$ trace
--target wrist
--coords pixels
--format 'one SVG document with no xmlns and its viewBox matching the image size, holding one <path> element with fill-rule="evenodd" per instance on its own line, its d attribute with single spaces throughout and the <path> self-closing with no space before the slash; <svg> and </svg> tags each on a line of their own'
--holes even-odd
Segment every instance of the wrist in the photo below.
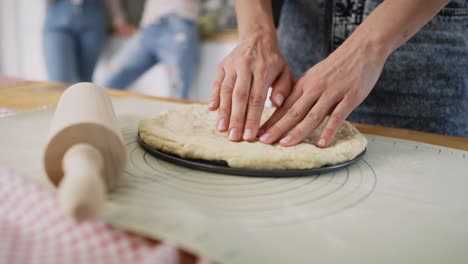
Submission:
<svg viewBox="0 0 468 264">
<path fill-rule="evenodd" d="M 263 43 L 263 45 L 274 46 L 278 46 L 278 40 L 277 36 L 276 31 L 272 31 L 267 29 L 261 28 L 252 28 L 247 31 L 241 32 L 239 32 L 239 42 L 244 43 Z"/>
<path fill-rule="evenodd" d="M 259 36 L 270 37 L 274 35 L 276 39 L 276 30 L 273 21 L 272 8 L 271 4 L 271 0 L 257 0 L 253 1 L 247 0 L 236 0 L 234 1 L 237 18 L 239 37 L 240 39 L 249 38 L 253 36 Z"/>
<path fill-rule="evenodd" d="M 248 39 L 253 37 L 265 39 L 277 39 L 276 29 L 262 26 L 256 26 L 254 25 L 249 28 L 245 29 L 239 28 L 238 35 L 239 33 L 239 40 L 243 40 Z"/>
<path fill-rule="evenodd" d="M 366 44 L 366 53 L 373 58 L 378 61 L 380 61 L 385 62 L 390 55 L 393 51 L 393 50 L 389 44 L 389 43 L 382 39 L 378 38 L 369 38 Z"/>
<path fill-rule="evenodd" d="M 369 32 L 364 29 L 357 29 L 351 36 L 349 39 L 350 45 L 354 45 L 362 48 L 367 56 L 375 60 L 385 62 L 388 57 L 394 50 L 393 46 L 391 42 L 380 34 L 373 34 L 373 32 Z"/>
</svg>

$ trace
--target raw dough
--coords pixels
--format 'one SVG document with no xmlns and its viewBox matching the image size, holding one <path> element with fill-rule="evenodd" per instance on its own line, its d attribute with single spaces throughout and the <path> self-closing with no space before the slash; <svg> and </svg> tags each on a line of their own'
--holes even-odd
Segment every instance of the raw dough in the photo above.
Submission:
<svg viewBox="0 0 468 264">
<path fill-rule="evenodd" d="M 294 169 L 306 169 L 341 163 L 353 159 L 364 150 L 367 144 L 366 138 L 353 126 L 349 122 L 345 122 L 336 135 L 330 146 L 324 149 L 319 148 L 314 145 L 323 127 L 323 124 L 311 134 L 305 142 L 292 147 L 283 147 L 279 145 L 269 145 L 258 142 L 232 142 L 228 140 L 227 133 L 220 133 L 215 128 L 217 112 L 210 112 L 206 105 L 189 105 L 165 112 L 153 118 L 140 121 L 138 130 L 143 141 L 147 144 L 166 153 L 175 154 L 183 158 L 193 158 L 207 160 L 225 160 L 232 168 L 241 168 L 275 170 Z M 262 117 L 262 123 L 272 114 L 274 108 L 266 108 Z"/>
</svg>

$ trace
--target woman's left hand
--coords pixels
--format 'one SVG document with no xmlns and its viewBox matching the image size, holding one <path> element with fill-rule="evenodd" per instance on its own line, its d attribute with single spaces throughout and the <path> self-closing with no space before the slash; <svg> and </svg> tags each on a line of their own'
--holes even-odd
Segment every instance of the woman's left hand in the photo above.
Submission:
<svg viewBox="0 0 468 264">
<path fill-rule="evenodd" d="M 317 147 L 327 147 L 340 127 L 348 116 L 369 94 L 379 77 L 389 53 L 382 45 L 375 45 L 366 39 L 355 35 L 350 38 L 324 60 L 311 68 L 297 80 L 290 95 L 259 130 L 260 141 L 271 145 L 279 140 L 279 144 L 286 147 L 296 145 L 306 138 L 315 129 L 322 123 L 326 116 L 331 114 L 317 142 Z"/>
</svg>

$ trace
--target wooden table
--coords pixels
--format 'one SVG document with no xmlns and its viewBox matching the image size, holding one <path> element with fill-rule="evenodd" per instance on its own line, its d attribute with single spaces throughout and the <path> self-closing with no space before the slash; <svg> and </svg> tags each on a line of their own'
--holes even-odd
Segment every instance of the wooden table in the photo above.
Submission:
<svg viewBox="0 0 468 264">
<path fill-rule="evenodd" d="M 63 91 L 68 85 L 59 83 L 41 82 L 20 82 L 5 86 L 1 86 L 2 81 L 5 77 L 0 76 L 0 108 L 7 108 L 15 110 L 28 110 L 37 109 L 44 106 L 52 105 L 56 105 Z M 455 137 L 410 130 L 371 125 L 359 124 L 355 124 L 358 129 L 364 133 L 410 140 L 427 143 L 464 150 L 468 150 L 468 138 Z M 179 99 L 155 97 L 122 91 L 113 90 L 109 90 L 109 94 L 113 97 L 120 98 L 130 97 L 154 100 L 188 103 L 193 103 L 198 101 L 183 100 Z"/>
</svg>

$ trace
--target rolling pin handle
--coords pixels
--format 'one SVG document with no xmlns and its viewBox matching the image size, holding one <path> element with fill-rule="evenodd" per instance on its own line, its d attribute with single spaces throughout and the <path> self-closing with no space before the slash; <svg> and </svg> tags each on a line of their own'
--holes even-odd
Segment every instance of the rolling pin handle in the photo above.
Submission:
<svg viewBox="0 0 468 264">
<path fill-rule="evenodd" d="M 80 221 L 96 217 L 101 211 L 104 205 L 105 195 L 106 190 L 103 175 L 103 170 L 104 162 L 103 157 L 99 150 L 89 144 L 76 144 L 66 151 L 62 161 L 62 166 L 64 173 L 64 177 L 61 181 L 58 187 L 58 201 L 61 207 L 64 209 L 65 213 Z"/>
</svg>

